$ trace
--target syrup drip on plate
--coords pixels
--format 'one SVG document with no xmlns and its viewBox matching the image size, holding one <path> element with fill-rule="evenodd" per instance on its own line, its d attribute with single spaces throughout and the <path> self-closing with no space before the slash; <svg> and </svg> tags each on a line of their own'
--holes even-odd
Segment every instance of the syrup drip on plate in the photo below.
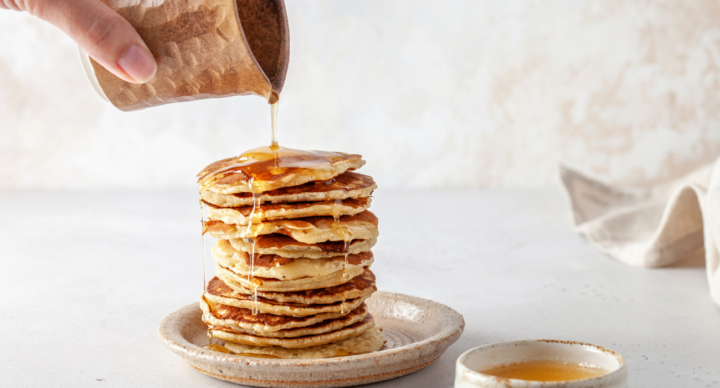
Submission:
<svg viewBox="0 0 720 388">
<path fill-rule="evenodd" d="M 224 346 L 223 345 L 215 344 L 212 343 L 207 347 L 211 350 L 224 353 L 230 353 L 228 349 Z"/>
<path fill-rule="evenodd" d="M 217 339 L 212 336 L 212 331 L 208 329 L 209 343 L 207 346 L 208 349 L 220 352 L 226 353 L 230 353 L 228 349 L 224 346 L 226 341 L 219 339 Z M 213 309 L 212 304 L 206 300 L 203 294 L 202 298 L 207 305 L 210 311 L 209 313 L 215 315 Z"/>
</svg>

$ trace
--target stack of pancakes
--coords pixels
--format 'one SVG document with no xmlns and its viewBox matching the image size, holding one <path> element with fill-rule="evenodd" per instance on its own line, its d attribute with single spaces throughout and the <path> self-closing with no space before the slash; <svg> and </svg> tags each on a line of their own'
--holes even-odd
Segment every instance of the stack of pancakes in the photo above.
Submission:
<svg viewBox="0 0 720 388">
<path fill-rule="evenodd" d="M 238 158 L 225 159 L 212 164 L 200 173 L 200 196 L 208 212 L 204 231 L 218 240 L 212 249 L 216 276 L 208 282 L 200 303 L 211 340 L 225 343 L 214 348 L 240 355 L 279 358 L 323 358 L 366 353 L 379 350 L 385 342 L 380 328 L 376 326 L 364 302 L 375 290 L 375 276 L 369 268 L 373 262 L 372 248 L 378 236 L 378 219 L 368 210 L 376 184 L 371 177 L 351 172 L 365 164 L 359 155 L 337 153 L 338 157 L 318 171 L 299 168 L 281 169 L 280 173 L 264 176 L 254 169 L 255 176 L 235 168 Z M 254 184 L 273 189 L 260 192 L 252 188 Z"/>
</svg>

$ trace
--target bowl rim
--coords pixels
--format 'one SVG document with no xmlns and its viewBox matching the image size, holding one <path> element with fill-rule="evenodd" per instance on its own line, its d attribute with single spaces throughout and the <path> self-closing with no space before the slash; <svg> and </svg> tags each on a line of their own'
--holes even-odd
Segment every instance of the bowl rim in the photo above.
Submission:
<svg viewBox="0 0 720 388">
<path fill-rule="evenodd" d="M 505 382 L 521 384 L 526 387 L 543 387 L 555 385 L 566 385 L 572 383 L 603 382 L 613 380 L 619 380 L 623 379 L 626 373 L 626 363 L 624 357 L 615 351 L 605 347 L 585 342 L 566 340 L 540 339 L 526 339 L 522 340 L 500 341 L 475 347 L 463 352 L 458 358 L 456 362 L 456 369 L 458 376 L 461 371 L 465 374 L 470 374 L 475 378 L 485 382 Z M 599 376 L 588 378 L 575 380 L 543 381 L 501 378 L 482 373 L 468 367 L 465 362 L 472 353 L 497 348 L 528 346 L 534 344 L 542 344 L 566 346 L 580 346 L 584 348 L 592 348 L 608 356 L 614 357 L 618 362 L 618 367 L 608 373 Z"/>
</svg>

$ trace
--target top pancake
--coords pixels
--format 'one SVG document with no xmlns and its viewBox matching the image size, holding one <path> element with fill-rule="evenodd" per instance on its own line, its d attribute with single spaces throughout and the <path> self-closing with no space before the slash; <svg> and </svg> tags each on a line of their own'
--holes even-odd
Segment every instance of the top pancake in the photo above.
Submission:
<svg viewBox="0 0 720 388">
<path fill-rule="evenodd" d="M 346 172 L 330 180 L 314 182 L 310 182 L 297 186 L 282 188 L 262 193 L 260 197 L 260 203 L 270 202 L 274 203 L 293 202 L 328 201 L 351 198 L 361 198 L 370 196 L 377 186 L 370 176 L 352 172 Z M 229 207 L 252 206 L 254 199 L 252 194 L 248 192 L 229 194 L 222 194 L 212 191 L 202 191 L 200 195 L 202 200 L 219 207 Z"/>
<path fill-rule="evenodd" d="M 263 192 L 300 185 L 314 181 L 327 181 L 349 170 L 357 169 L 363 166 L 365 162 L 360 155 L 337 152 L 294 150 L 282 147 L 277 150 L 279 156 L 275 159 L 268 147 L 262 147 L 245 153 L 239 157 L 233 157 L 214 162 L 202 170 L 198 175 L 200 187 L 200 191 L 210 191 L 221 194 Z"/>
</svg>

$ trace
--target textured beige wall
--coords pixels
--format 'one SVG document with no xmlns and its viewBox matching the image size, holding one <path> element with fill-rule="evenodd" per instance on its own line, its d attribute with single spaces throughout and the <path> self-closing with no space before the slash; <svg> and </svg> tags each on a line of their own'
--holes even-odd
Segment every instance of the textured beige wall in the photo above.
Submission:
<svg viewBox="0 0 720 388">
<path fill-rule="evenodd" d="M 558 164 L 562 161 L 610 181 L 646 183 L 669 177 L 715 159 L 720 153 L 720 4 L 716 1 L 588 1 L 288 0 L 291 33 L 291 63 L 280 112 L 280 140 L 289 146 L 362 152 L 370 162 L 364 171 L 374 175 L 382 186 L 436 187 L 446 185 L 461 187 L 551 184 Z M 245 97 L 180 104 L 133 113 L 121 113 L 99 100 L 84 79 L 72 42 L 52 27 L 22 14 L 4 11 L 0 15 L 0 187 L 146 187 L 191 185 L 195 173 L 208 162 L 269 141 L 269 109 L 259 98 Z"/>
</svg>

